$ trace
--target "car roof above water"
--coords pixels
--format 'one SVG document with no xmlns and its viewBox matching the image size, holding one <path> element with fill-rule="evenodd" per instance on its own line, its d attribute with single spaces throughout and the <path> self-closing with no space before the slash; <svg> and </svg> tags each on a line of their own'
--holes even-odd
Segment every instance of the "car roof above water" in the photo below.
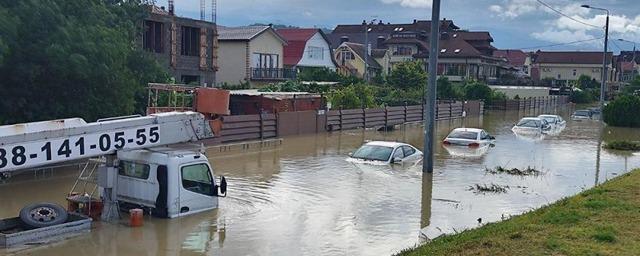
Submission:
<svg viewBox="0 0 640 256">
<path fill-rule="evenodd" d="M 456 128 L 451 132 L 455 131 L 459 131 L 474 132 L 478 133 L 484 130 L 477 128 Z"/>
<path fill-rule="evenodd" d="M 407 145 L 409 144 L 399 142 L 383 141 L 369 141 L 371 142 L 367 142 L 366 145 L 378 146 L 391 147 L 395 148 L 395 147 Z"/>
</svg>

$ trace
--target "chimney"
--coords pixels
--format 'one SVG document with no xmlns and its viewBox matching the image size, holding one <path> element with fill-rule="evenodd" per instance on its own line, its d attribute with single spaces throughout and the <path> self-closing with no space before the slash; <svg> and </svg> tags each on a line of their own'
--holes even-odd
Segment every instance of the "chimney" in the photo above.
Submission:
<svg viewBox="0 0 640 256">
<path fill-rule="evenodd" d="M 382 20 L 380 20 L 378 24 L 381 25 L 383 25 L 384 24 Z"/>
<path fill-rule="evenodd" d="M 161 10 L 165 11 L 165 6 L 161 6 L 161 8 L 160 6 Z"/>
<path fill-rule="evenodd" d="M 416 24 L 417 23 L 417 19 L 414 19 L 413 22 L 413 24 Z"/>
<path fill-rule="evenodd" d="M 168 0 L 168 7 L 169 13 L 170 15 L 174 15 L 174 0 Z"/>
<path fill-rule="evenodd" d="M 362 24 L 362 25 L 366 25 L 367 24 L 365 19 L 364 21 L 363 19 Z"/>
</svg>

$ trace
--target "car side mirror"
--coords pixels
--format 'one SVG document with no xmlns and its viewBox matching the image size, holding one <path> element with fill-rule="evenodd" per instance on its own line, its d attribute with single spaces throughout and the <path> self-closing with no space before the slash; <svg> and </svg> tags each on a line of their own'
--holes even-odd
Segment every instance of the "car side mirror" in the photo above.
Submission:
<svg viewBox="0 0 640 256">
<path fill-rule="evenodd" d="M 402 163 L 402 159 L 400 159 L 392 158 L 391 161 L 391 163 Z"/>
<path fill-rule="evenodd" d="M 490 136 L 488 137 L 492 140 L 493 140 L 497 139 L 493 136 Z"/>
</svg>

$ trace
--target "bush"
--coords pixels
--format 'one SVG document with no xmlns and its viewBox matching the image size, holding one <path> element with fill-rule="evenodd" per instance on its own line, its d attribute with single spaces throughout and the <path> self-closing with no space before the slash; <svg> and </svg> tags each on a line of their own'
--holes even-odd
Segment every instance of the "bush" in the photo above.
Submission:
<svg viewBox="0 0 640 256">
<path fill-rule="evenodd" d="M 631 127 L 640 127 L 640 114 L 637 113 L 640 108 L 640 97 L 631 95 L 624 95 L 610 102 L 604 109 L 604 120 L 607 124 L 612 126 Z"/>
<path fill-rule="evenodd" d="M 570 98 L 571 102 L 575 103 L 580 104 L 592 103 L 595 99 L 594 95 L 589 91 L 585 90 L 576 90 L 571 93 Z"/>
<path fill-rule="evenodd" d="M 633 151 L 640 151 L 640 143 L 635 142 L 623 141 L 611 141 L 605 145 L 605 148 L 610 149 L 616 150 Z"/>
<path fill-rule="evenodd" d="M 362 108 L 367 108 L 374 107 L 375 105 L 374 97 L 375 93 L 375 87 L 361 83 L 347 86 L 333 92 L 329 99 L 332 104 L 333 108 L 349 109 Z"/>
</svg>

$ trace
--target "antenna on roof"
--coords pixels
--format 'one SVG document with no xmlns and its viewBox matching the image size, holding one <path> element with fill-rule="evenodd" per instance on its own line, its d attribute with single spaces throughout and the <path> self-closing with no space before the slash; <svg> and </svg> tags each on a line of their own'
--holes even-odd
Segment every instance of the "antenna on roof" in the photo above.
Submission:
<svg viewBox="0 0 640 256">
<path fill-rule="evenodd" d="M 216 24 L 217 24 L 217 0 L 212 0 L 212 22 Z"/>
<path fill-rule="evenodd" d="M 200 19 L 204 21 L 205 19 L 205 0 L 200 0 Z"/>
</svg>

